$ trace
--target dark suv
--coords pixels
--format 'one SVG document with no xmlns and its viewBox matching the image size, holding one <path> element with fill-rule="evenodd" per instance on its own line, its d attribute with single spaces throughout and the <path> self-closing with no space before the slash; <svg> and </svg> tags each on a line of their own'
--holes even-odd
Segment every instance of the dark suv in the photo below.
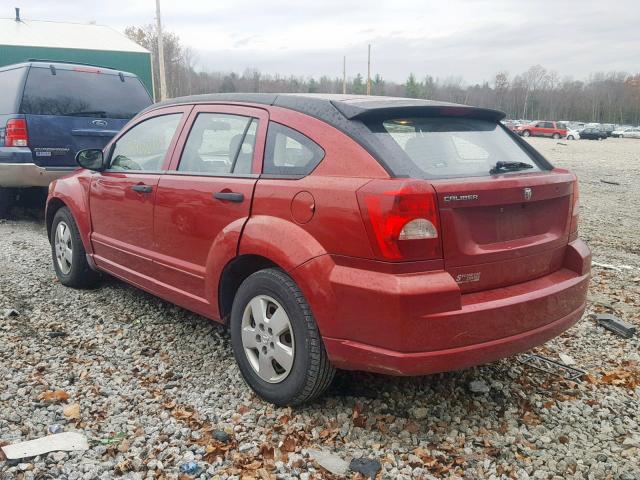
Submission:
<svg viewBox="0 0 640 480">
<path fill-rule="evenodd" d="M 50 181 L 63 175 L 76 168 L 74 158 L 77 151 L 87 148 L 101 148 L 138 112 L 152 103 L 149 94 L 135 74 L 99 67 L 61 62 L 31 61 L 0 68 L 0 215 L 6 209 L 18 188 L 47 186 Z"/>
</svg>

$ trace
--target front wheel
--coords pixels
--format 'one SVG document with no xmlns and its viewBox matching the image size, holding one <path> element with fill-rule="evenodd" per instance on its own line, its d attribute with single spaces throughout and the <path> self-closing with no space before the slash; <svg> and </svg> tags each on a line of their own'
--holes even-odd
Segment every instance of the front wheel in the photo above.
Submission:
<svg viewBox="0 0 640 480">
<path fill-rule="evenodd" d="M 62 207 L 56 213 L 52 223 L 50 240 L 54 267 L 57 278 L 63 285 L 74 288 L 89 288 L 94 287 L 99 279 L 99 274 L 91 269 L 86 258 L 86 254 L 77 225 L 68 207 Z"/>
<path fill-rule="evenodd" d="M 568 137 L 567 135 L 567 140 L 574 140 L 574 139 L 573 135 L 569 135 Z"/>
<path fill-rule="evenodd" d="M 232 347 L 237 364 L 247 384 L 262 398 L 279 406 L 301 404 L 312 400 L 322 394 L 332 381 L 335 371 L 329 360 L 309 305 L 296 284 L 286 273 L 278 269 L 266 269 L 253 274 L 244 281 L 238 290 L 233 303 L 230 322 Z"/>
<path fill-rule="evenodd" d="M 524 130 L 522 135 L 525 137 L 530 137 L 531 135 L 530 131 L 526 130 Z"/>
</svg>

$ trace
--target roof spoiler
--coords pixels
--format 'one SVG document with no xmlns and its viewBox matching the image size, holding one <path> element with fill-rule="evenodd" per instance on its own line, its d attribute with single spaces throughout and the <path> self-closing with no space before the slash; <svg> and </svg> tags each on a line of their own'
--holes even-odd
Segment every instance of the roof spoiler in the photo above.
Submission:
<svg viewBox="0 0 640 480">
<path fill-rule="evenodd" d="M 349 120 L 369 120 L 379 118 L 418 117 L 435 117 L 440 116 L 473 118 L 498 122 L 507 115 L 503 112 L 492 109 L 440 102 L 433 102 L 413 100 L 393 102 L 359 102 L 355 103 L 332 101 L 333 106 Z"/>
<path fill-rule="evenodd" d="M 83 66 L 99 68 L 103 68 L 111 70 L 118 71 L 118 69 L 109 66 L 92 64 L 70 61 L 62 60 L 42 59 L 30 58 L 25 61 L 28 62 L 33 62 L 50 63 L 65 64 Z"/>
</svg>

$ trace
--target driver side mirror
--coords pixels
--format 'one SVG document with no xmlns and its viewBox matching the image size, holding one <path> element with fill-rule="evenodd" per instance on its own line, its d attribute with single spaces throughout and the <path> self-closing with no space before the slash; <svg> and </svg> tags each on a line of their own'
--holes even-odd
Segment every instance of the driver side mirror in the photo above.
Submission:
<svg viewBox="0 0 640 480">
<path fill-rule="evenodd" d="M 98 149 L 87 149 L 77 152 L 75 158 L 77 164 L 86 169 L 99 172 L 104 170 L 106 166 L 104 160 L 103 150 Z"/>
</svg>

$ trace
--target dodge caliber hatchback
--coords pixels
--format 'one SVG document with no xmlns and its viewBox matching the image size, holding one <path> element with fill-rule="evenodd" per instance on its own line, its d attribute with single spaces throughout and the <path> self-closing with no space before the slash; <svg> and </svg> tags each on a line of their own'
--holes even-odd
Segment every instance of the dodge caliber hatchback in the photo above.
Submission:
<svg viewBox="0 0 640 480">
<path fill-rule="evenodd" d="M 135 118 L 104 150 L 86 150 L 77 154 L 82 170 L 51 184 L 46 216 L 55 271 L 62 284 L 79 288 L 94 285 L 100 272 L 106 272 L 147 291 L 230 327 L 233 353 L 245 381 L 263 398 L 278 405 L 303 403 L 321 394 L 331 382 L 335 369 L 362 370 L 394 375 L 421 375 L 468 367 L 519 353 L 555 337 L 576 322 L 583 313 L 590 270 L 590 250 L 578 237 L 578 189 L 575 175 L 554 167 L 527 143 L 502 125 L 499 111 L 422 100 L 352 96 L 237 94 L 187 97 L 151 106 Z"/>
<path fill-rule="evenodd" d="M 77 151 L 88 148 L 103 148 L 124 124 L 140 111 L 150 105 L 151 98 L 137 76 L 102 67 L 56 62 L 33 61 L 0 68 L 0 212 L 5 209 L 15 188 L 47 186 L 49 182 L 77 168 L 74 158 Z"/>
</svg>

